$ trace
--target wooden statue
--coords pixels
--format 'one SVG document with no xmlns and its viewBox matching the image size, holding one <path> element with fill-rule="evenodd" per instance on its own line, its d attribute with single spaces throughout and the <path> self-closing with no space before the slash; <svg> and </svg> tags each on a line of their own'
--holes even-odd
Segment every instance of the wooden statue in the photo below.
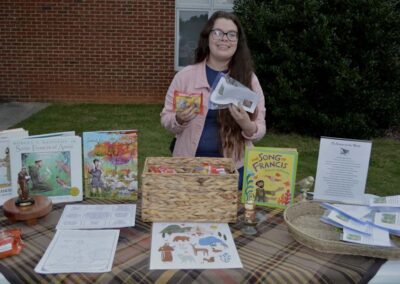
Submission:
<svg viewBox="0 0 400 284">
<path fill-rule="evenodd" d="M 29 181 L 30 180 L 30 176 L 29 176 L 25 167 L 24 166 L 18 174 L 18 183 L 19 187 L 18 194 L 18 198 L 15 203 L 16 205 L 21 207 L 24 206 L 28 206 L 34 204 L 34 199 L 29 196 L 28 180 Z"/>
</svg>

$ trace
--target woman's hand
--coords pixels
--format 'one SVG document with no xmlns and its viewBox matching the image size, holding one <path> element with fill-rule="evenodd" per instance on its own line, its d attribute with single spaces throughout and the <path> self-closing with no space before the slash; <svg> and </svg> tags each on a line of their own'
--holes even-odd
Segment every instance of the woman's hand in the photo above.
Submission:
<svg viewBox="0 0 400 284">
<path fill-rule="evenodd" d="M 230 104 L 229 106 L 229 110 L 232 116 L 239 125 L 245 134 L 247 136 L 251 136 L 257 131 L 257 127 L 255 123 L 256 122 L 251 121 L 251 120 L 248 114 L 243 108 L 240 104 L 237 106 Z"/>
<path fill-rule="evenodd" d="M 193 105 L 189 107 L 184 109 L 184 110 L 176 112 L 176 121 L 181 125 L 185 123 L 190 121 L 196 117 L 197 113 L 196 112 L 195 113 L 196 109 L 195 105 Z"/>
</svg>

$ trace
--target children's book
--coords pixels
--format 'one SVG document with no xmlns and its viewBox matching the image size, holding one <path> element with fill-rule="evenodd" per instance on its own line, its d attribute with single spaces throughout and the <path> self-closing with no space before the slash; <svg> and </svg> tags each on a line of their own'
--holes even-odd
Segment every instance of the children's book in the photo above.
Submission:
<svg viewBox="0 0 400 284">
<path fill-rule="evenodd" d="M 298 157 L 297 149 L 264 147 L 253 147 L 251 148 L 246 148 L 245 152 L 244 171 L 242 197 L 242 202 L 249 200 L 254 200 L 257 205 L 273 207 L 284 208 L 293 203 L 296 176 Z"/>
<path fill-rule="evenodd" d="M 83 196 L 82 177 L 82 153 L 81 138 L 77 136 L 55 136 L 49 135 L 49 137 L 26 138 L 15 140 L 11 140 L 10 145 L 12 190 L 18 192 L 18 176 L 22 174 L 29 177 L 28 186 L 31 195 L 41 195 L 49 197 L 53 203 L 82 201 Z"/>
<path fill-rule="evenodd" d="M 104 131 L 84 132 L 83 135 L 84 176 L 85 196 L 90 198 L 119 199 L 136 200 L 138 187 L 138 143 L 137 145 L 138 134 L 137 130 L 115 130 L 111 131 Z"/>
<path fill-rule="evenodd" d="M 150 266 L 150 270 L 157 269 L 216 269 L 239 268 L 243 267 L 240 259 L 231 233 L 228 224 L 210 223 L 153 223 L 152 232 Z"/>
<path fill-rule="evenodd" d="M 11 180 L 11 169 L 10 165 L 11 161 L 10 150 L 10 140 L 15 139 L 27 137 L 29 132 L 21 128 L 16 129 L 12 129 L 3 131 L 0 131 L 0 207 L 9 199 L 17 196 L 17 191 L 12 191 Z"/>
</svg>

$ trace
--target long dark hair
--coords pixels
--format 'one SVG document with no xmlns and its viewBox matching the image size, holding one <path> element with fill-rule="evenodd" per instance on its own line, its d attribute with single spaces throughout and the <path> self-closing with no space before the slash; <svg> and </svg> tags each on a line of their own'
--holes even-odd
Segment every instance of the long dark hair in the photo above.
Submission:
<svg viewBox="0 0 400 284">
<path fill-rule="evenodd" d="M 222 18 L 233 21 L 237 28 L 238 32 L 238 37 L 237 48 L 229 63 L 228 70 L 230 76 L 249 88 L 252 88 L 251 84 L 253 72 L 253 63 L 244 31 L 237 16 L 231 13 L 223 11 L 216 11 L 209 19 L 201 32 L 197 47 L 195 51 L 195 63 L 199 63 L 207 59 L 210 53 L 209 42 L 209 35 L 214 26 L 216 20 Z M 245 141 L 241 133 L 243 131 L 230 114 L 229 109 L 219 110 L 219 116 L 218 116 L 220 135 L 225 156 L 230 157 L 240 158 L 243 153 Z M 256 111 L 254 114 L 250 114 L 250 118 L 254 120 L 256 116 Z M 234 152 L 234 148 L 238 149 L 236 153 Z"/>
</svg>

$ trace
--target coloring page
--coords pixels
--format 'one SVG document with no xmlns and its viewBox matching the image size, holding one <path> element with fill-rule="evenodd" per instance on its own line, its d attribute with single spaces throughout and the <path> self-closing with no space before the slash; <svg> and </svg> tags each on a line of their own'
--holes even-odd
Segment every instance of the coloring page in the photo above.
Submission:
<svg viewBox="0 0 400 284">
<path fill-rule="evenodd" d="M 153 223 L 152 234 L 150 269 L 212 269 L 241 268 L 243 267 L 234 243 L 228 224 L 208 223 Z"/>
</svg>

